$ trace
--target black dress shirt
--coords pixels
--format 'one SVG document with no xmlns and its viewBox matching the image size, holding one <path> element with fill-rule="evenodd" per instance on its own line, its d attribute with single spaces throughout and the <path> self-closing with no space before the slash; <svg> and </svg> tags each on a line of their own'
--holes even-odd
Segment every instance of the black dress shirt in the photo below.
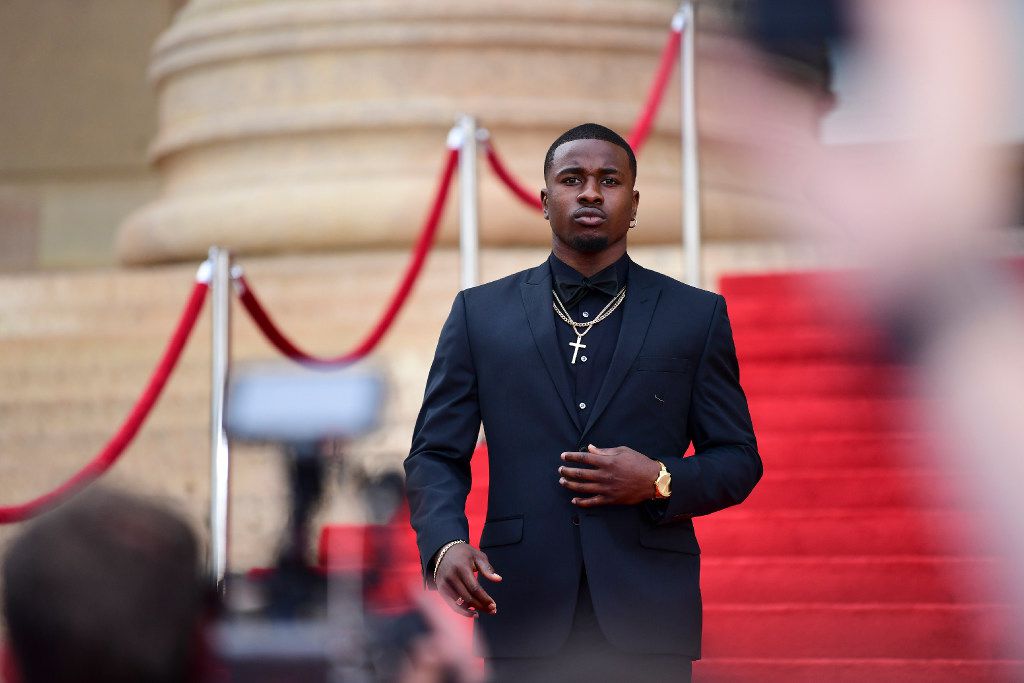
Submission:
<svg viewBox="0 0 1024 683">
<path fill-rule="evenodd" d="M 577 342 L 577 336 L 573 328 L 559 318 L 554 311 L 556 330 L 564 362 L 569 370 L 574 392 L 574 403 L 584 423 L 587 419 L 610 364 L 621 326 L 623 303 L 605 320 L 591 327 L 581 341 L 587 347 L 579 349 L 575 364 L 571 363 L 575 348 L 569 344 Z M 576 322 L 586 322 L 594 319 L 614 297 L 604 292 L 589 289 L 578 302 L 567 307 L 570 317 Z M 557 293 L 559 283 L 585 284 L 584 276 L 551 254 L 549 261 L 553 284 Z M 614 274 L 618 284 L 614 291 L 621 289 L 626 283 L 628 272 L 628 257 L 624 254 L 620 259 L 588 280 L 601 281 Z"/>
</svg>

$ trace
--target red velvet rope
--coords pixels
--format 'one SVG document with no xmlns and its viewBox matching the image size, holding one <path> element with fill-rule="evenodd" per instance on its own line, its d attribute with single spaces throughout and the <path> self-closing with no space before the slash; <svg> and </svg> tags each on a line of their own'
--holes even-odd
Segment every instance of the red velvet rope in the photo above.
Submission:
<svg viewBox="0 0 1024 683">
<path fill-rule="evenodd" d="M 488 142 L 486 145 L 486 155 L 492 169 L 511 191 L 516 196 L 524 203 L 533 207 L 538 210 L 542 210 L 543 206 L 541 201 L 537 194 L 529 191 L 515 178 L 511 174 L 507 167 L 498 155 L 492 143 Z"/>
<path fill-rule="evenodd" d="M 644 106 L 635 122 L 628 141 L 635 154 L 639 154 L 647 139 L 667 87 L 669 78 L 676 63 L 681 42 L 681 30 L 672 29 L 663 50 L 658 68 L 650 89 Z"/>
<path fill-rule="evenodd" d="M 209 286 L 204 282 L 197 282 L 194 287 L 167 348 L 154 371 L 145 389 L 118 430 L 98 455 L 57 488 L 34 499 L 18 505 L 0 507 L 0 524 L 19 522 L 35 516 L 46 510 L 56 506 L 106 472 L 124 452 L 135 436 L 154 406 L 177 363 L 202 309 Z"/>
<path fill-rule="evenodd" d="M 681 41 L 681 29 L 672 28 L 662 52 L 659 65 L 643 108 L 635 122 L 628 141 L 635 154 L 639 154 L 648 137 L 668 84 L 669 79 L 677 59 Z M 527 190 L 523 184 L 512 176 L 508 168 L 497 154 L 492 143 L 488 142 L 486 148 L 487 157 L 491 167 L 499 178 L 516 197 L 526 204 L 538 210 L 542 210 L 541 201 L 535 194 Z"/>
<path fill-rule="evenodd" d="M 370 333 L 352 350 L 340 356 L 329 358 L 314 356 L 302 350 L 287 338 L 271 318 L 258 299 L 244 276 L 236 278 L 240 300 L 257 326 L 273 346 L 284 355 L 295 361 L 312 366 L 333 366 L 349 364 L 365 357 L 376 347 L 392 325 L 412 290 L 434 241 L 458 159 L 458 149 L 450 149 L 440 178 L 434 200 L 400 284 L 392 296 L 388 306 Z"/>
</svg>

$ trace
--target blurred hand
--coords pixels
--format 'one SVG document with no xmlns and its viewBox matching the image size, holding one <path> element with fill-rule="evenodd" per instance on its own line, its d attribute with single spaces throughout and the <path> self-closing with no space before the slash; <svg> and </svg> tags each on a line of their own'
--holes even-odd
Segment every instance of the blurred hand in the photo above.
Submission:
<svg viewBox="0 0 1024 683">
<path fill-rule="evenodd" d="M 397 680 L 401 683 L 441 683 L 454 680 L 458 683 L 483 683 L 487 678 L 482 660 L 473 654 L 472 631 L 465 627 L 466 622 L 455 617 L 443 604 L 443 600 L 432 592 L 411 588 L 418 607 L 428 623 L 429 632 L 413 642 L 406 662 Z"/>
</svg>

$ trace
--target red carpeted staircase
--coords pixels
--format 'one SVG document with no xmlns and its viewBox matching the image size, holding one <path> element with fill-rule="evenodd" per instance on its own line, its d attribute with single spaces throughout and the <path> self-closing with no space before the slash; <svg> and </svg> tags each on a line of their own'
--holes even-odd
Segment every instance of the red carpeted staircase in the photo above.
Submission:
<svg viewBox="0 0 1024 683">
<path fill-rule="evenodd" d="M 1005 642 L 1011 616 L 1007 606 L 983 601 L 973 588 L 998 582 L 995 562 L 973 528 L 978 513 L 943 462 L 929 456 L 928 438 L 912 428 L 915 407 L 905 370 L 883 360 L 879 341 L 823 275 L 773 275 L 724 278 L 720 287 L 728 302 L 741 368 L 765 467 L 765 476 L 748 500 L 737 507 L 694 521 L 703 551 L 702 582 L 705 610 L 704 659 L 694 666 L 697 683 L 836 683 L 872 681 L 915 683 L 1024 681 L 1024 664 L 1006 658 Z"/>
<path fill-rule="evenodd" d="M 972 532 L 976 514 L 969 499 L 955 486 L 957 477 L 929 456 L 926 437 L 909 427 L 915 406 L 904 371 L 881 358 L 878 339 L 829 287 L 830 276 L 788 275 L 725 277 L 721 288 L 728 301 L 741 367 L 741 380 L 748 395 L 766 474 L 748 501 L 737 507 L 694 521 L 703 552 L 704 658 L 694 668 L 697 683 L 839 683 L 872 681 L 889 683 L 998 682 L 1024 681 L 1024 663 L 1006 658 L 1004 643 L 1011 615 L 1007 606 L 981 601 L 970 588 L 999 581 L 990 550 Z M 362 542 L 371 564 L 383 548 L 388 559 L 371 594 L 383 609 L 403 604 L 402 585 L 418 580 L 418 563 L 406 517 L 366 538 L 359 527 L 326 527 L 321 544 L 323 562 L 343 569 L 352 547 Z M 468 507 L 474 539 L 478 537 L 485 511 L 486 461 L 478 456 L 474 460 L 474 488 Z"/>
</svg>

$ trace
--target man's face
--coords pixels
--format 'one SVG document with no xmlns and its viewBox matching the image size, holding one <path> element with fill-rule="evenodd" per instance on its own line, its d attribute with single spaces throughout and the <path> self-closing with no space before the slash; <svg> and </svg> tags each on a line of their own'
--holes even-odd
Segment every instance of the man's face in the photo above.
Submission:
<svg viewBox="0 0 1024 683">
<path fill-rule="evenodd" d="M 631 219 L 635 217 L 639 195 L 633 188 L 634 180 L 626 151 L 617 145 L 603 140 L 588 139 L 567 142 L 556 148 L 551 166 L 546 178 L 546 189 L 541 191 L 545 214 L 551 225 L 554 239 L 576 252 L 588 254 L 598 253 L 626 238 Z"/>
</svg>

